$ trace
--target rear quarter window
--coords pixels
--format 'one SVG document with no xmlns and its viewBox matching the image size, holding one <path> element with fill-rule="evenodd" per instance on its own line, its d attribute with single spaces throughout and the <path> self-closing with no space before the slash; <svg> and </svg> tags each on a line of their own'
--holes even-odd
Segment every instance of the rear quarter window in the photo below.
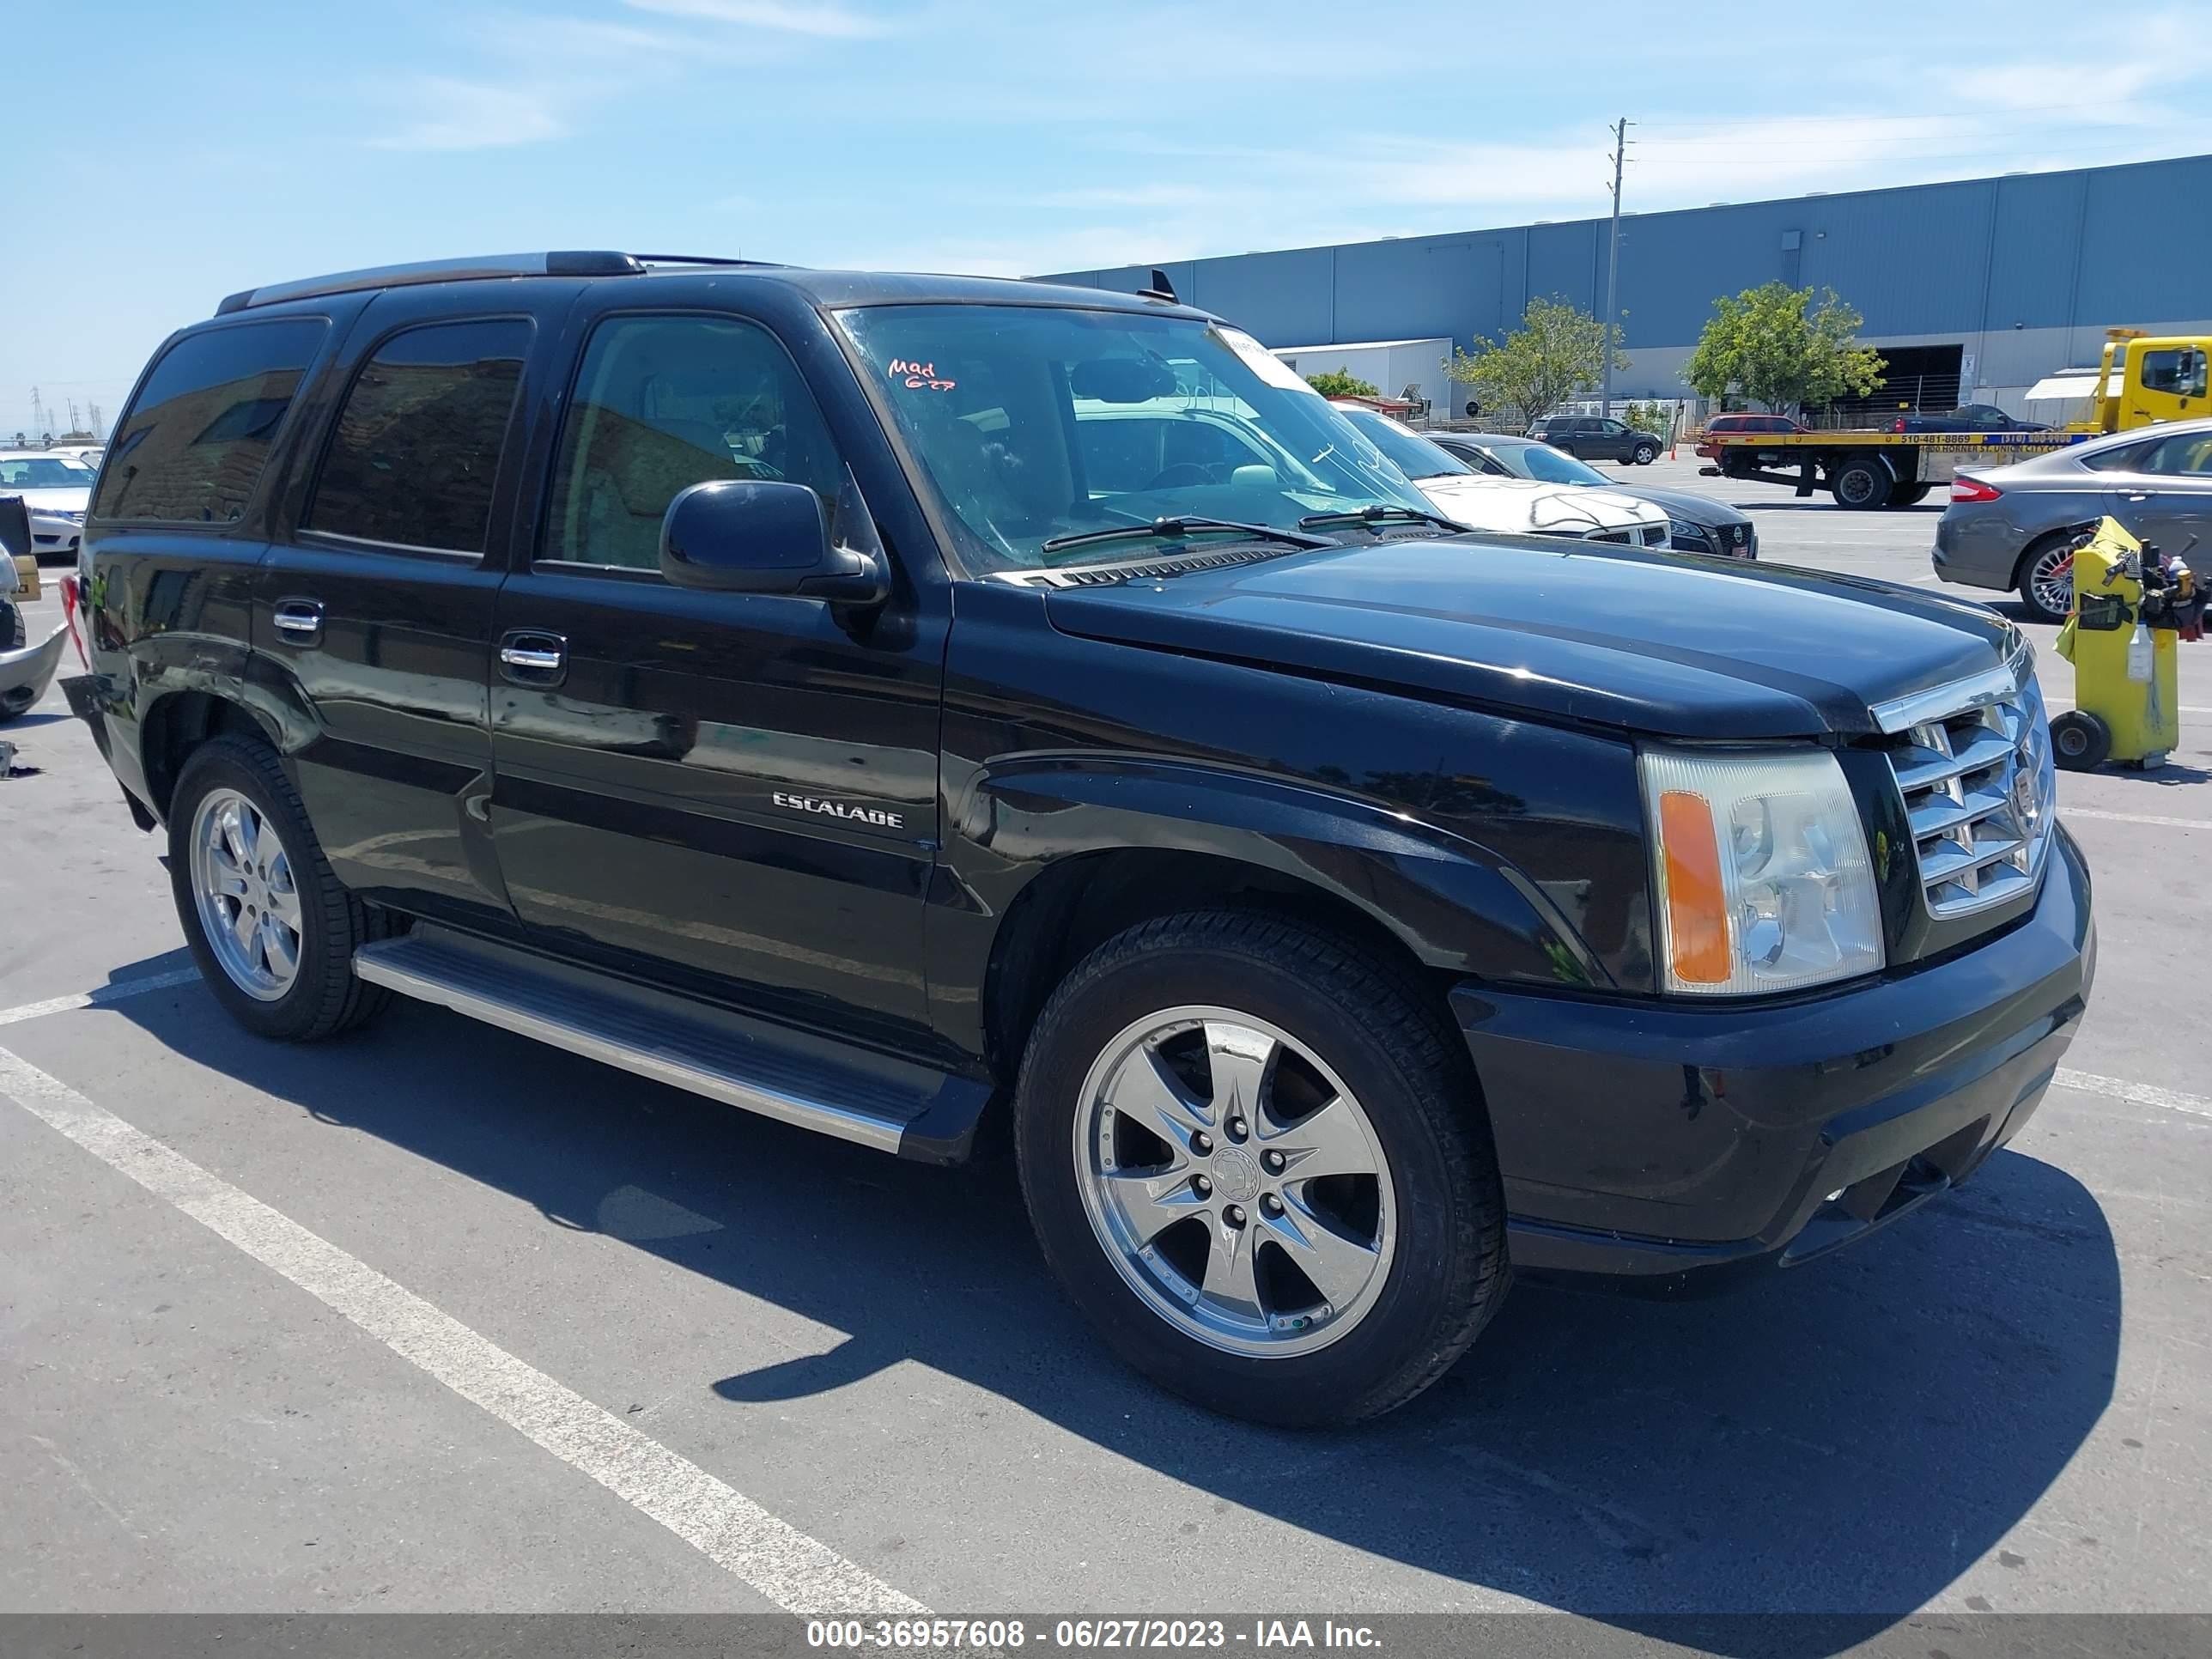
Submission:
<svg viewBox="0 0 2212 1659">
<path fill-rule="evenodd" d="M 527 319 L 506 318 L 421 325 L 396 333 L 380 345 L 356 375 L 337 417 L 303 528 L 356 541 L 410 549 L 481 555 L 486 543 L 494 485 L 533 330 Z"/>
<path fill-rule="evenodd" d="M 108 520 L 227 524 L 241 517 L 268 459 L 276 434 L 306 374 L 329 333 L 327 319 L 289 318 L 207 329 L 175 341 L 158 360 L 112 438 L 93 516 Z"/>
</svg>

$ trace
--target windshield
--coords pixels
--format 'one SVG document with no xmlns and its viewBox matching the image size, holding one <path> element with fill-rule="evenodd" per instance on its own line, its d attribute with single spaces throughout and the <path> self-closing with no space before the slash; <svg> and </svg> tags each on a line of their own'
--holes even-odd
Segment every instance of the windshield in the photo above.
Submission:
<svg viewBox="0 0 2212 1659">
<path fill-rule="evenodd" d="M 96 475 L 90 470 L 58 457 L 33 457 L 0 458 L 0 487 L 15 489 L 90 489 Z"/>
<path fill-rule="evenodd" d="M 1480 476 L 1479 469 L 1467 464 L 1435 444 L 1378 411 L 1360 408 L 1340 408 L 1338 412 L 1372 441 L 1395 466 L 1409 478 L 1449 476 Z"/>
<path fill-rule="evenodd" d="M 1613 482 L 1605 475 L 1571 454 L 1546 444 L 1534 443 L 1523 445 L 1500 445 L 1490 451 L 1508 468 L 1522 477 L 1548 483 L 1607 485 Z"/>
<path fill-rule="evenodd" d="M 1241 331 L 1194 319 L 1051 307 L 917 304 L 863 307 L 837 313 L 837 320 L 884 387 L 903 440 L 957 530 L 968 562 L 984 573 L 1071 562 L 1044 544 L 1088 531 L 1201 517 L 1289 531 L 1310 514 L 1382 506 L 1426 512 L 1426 503 L 1382 454 L 1297 375 Z M 1138 535 L 1123 549 L 1109 542 L 1083 556 L 1102 561 L 1158 553 Z"/>
</svg>

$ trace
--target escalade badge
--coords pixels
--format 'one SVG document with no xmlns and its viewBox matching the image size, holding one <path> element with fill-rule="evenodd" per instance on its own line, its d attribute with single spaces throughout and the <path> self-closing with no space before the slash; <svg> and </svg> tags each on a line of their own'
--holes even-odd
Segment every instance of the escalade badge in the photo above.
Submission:
<svg viewBox="0 0 2212 1659">
<path fill-rule="evenodd" d="M 876 827 L 896 830 L 904 828 L 903 814 L 878 808 L 780 791 L 773 793 L 773 805 L 784 810 L 869 824 Z"/>
</svg>

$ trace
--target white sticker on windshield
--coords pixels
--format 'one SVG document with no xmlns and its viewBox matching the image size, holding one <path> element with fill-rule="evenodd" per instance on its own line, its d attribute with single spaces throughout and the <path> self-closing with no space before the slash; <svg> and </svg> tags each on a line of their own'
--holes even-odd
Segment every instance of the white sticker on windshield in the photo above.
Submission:
<svg viewBox="0 0 2212 1659">
<path fill-rule="evenodd" d="M 1264 348 L 1255 338 L 1239 330 L 1223 326 L 1216 331 L 1241 360 L 1265 382 L 1282 389 L 1313 392 L 1313 388 L 1294 370 Z"/>
</svg>

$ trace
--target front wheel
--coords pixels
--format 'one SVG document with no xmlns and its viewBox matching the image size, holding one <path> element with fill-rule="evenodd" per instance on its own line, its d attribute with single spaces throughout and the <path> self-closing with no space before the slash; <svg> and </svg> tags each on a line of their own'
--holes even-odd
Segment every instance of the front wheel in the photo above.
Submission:
<svg viewBox="0 0 2212 1659">
<path fill-rule="evenodd" d="M 1501 1302 L 1507 1283 L 1501 1185 L 1473 1078 L 1443 1021 L 1411 986 L 1336 937 L 1261 915 L 1209 911 L 1143 923 L 1100 946 L 1054 994 L 1030 1037 L 1017 1096 L 1017 1146 L 1024 1195 L 1045 1255 L 1070 1295 L 1124 1359 L 1165 1387 L 1224 1413 L 1287 1425 L 1317 1425 L 1376 1416 L 1410 1399 L 1449 1369 Z"/>
<path fill-rule="evenodd" d="M 331 873 L 296 794 L 271 749 L 246 738 L 225 735 L 193 750 L 177 782 L 169 813 L 170 868 L 174 899 L 191 954 L 218 1000 L 238 1023 L 261 1036 L 293 1041 L 323 1038 L 366 1021 L 389 1002 L 389 993 L 356 979 L 351 963 L 357 945 L 389 933 L 388 918 L 357 900 Z"/>
<path fill-rule="evenodd" d="M 1658 453 L 1657 445 L 1650 443 L 1639 443 L 1634 447 L 1631 458 L 1632 464 L 1638 465 L 1647 465 L 1655 462 Z"/>
</svg>

